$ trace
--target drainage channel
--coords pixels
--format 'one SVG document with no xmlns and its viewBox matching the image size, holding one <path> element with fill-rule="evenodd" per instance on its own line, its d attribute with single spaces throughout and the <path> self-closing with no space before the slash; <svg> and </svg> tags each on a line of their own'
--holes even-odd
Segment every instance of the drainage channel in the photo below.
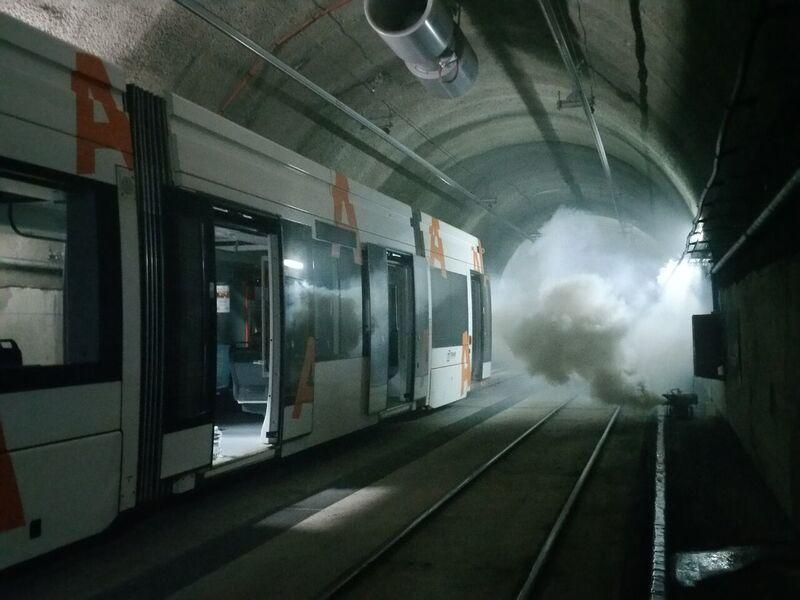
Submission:
<svg viewBox="0 0 800 600">
<path fill-rule="evenodd" d="M 353 588 L 361 584 L 362 578 L 367 578 L 367 573 L 378 567 L 383 561 L 388 559 L 388 555 L 405 541 L 454 499 L 458 497 L 477 480 L 499 462 L 508 456 L 570 403 L 571 399 L 553 409 L 491 458 L 486 461 L 461 482 L 450 490 L 435 503 L 421 513 L 393 537 L 369 555 L 361 562 L 344 573 L 321 594 L 321 598 L 337 597 L 351 592 Z M 519 596 L 523 599 L 535 586 L 538 575 L 549 556 L 559 534 L 599 455 L 620 412 L 618 407 L 606 423 L 601 438 L 596 444 L 577 481 L 563 506 L 541 551 Z"/>
</svg>

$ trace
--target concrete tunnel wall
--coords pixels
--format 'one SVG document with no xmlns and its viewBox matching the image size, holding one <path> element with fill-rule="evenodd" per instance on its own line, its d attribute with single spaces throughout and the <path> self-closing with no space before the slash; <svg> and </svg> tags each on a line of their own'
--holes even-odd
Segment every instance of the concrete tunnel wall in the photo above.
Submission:
<svg viewBox="0 0 800 600">
<path fill-rule="evenodd" d="M 796 524 L 800 523 L 800 402 L 800 263 L 800 257 L 796 255 L 778 261 L 750 274 L 720 291 L 720 303 L 726 337 L 726 378 L 723 397 L 718 386 L 716 395 L 718 404 L 782 507 Z"/>
</svg>

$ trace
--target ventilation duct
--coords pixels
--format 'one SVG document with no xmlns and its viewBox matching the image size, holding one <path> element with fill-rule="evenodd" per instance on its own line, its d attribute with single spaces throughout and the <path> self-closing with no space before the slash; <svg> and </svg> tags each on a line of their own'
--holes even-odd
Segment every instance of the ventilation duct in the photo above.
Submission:
<svg viewBox="0 0 800 600">
<path fill-rule="evenodd" d="M 365 0 L 364 7 L 367 21 L 399 58 L 403 60 L 413 75 L 435 96 L 445 98 L 454 98 L 465 94 L 472 86 L 477 78 L 479 69 L 477 56 L 443 0 Z"/>
</svg>

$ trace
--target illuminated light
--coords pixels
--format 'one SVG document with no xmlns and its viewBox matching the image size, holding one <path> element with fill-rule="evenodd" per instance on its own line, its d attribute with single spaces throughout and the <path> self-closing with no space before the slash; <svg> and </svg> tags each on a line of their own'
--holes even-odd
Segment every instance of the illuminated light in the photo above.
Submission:
<svg viewBox="0 0 800 600">
<path fill-rule="evenodd" d="M 283 262 L 284 266 L 291 269 L 302 270 L 304 269 L 304 263 L 296 260 L 290 259 L 284 259 Z"/>
<path fill-rule="evenodd" d="M 657 281 L 662 290 L 670 295 L 681 295 L 689 292 L 690 289 L 697 284 L 702 277 L 702 272 L 697 266 L 685 261 L 679 262 L 671 258 L 660 270 L 657 277 Z"/>
</svg>

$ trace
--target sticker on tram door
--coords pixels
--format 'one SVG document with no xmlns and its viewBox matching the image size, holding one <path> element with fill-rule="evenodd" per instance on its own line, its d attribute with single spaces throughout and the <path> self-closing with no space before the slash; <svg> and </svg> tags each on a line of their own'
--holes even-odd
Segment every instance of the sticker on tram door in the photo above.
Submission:
<svg viewBox="0 0 800 600">
<path fill-rule="evenodd" d="M 0 425 L 0 532 L 16 529 L 25 525 L 25 520 L 22 502 L 11 457 L 7 449 L 1 422 Z"/>
</svg>

